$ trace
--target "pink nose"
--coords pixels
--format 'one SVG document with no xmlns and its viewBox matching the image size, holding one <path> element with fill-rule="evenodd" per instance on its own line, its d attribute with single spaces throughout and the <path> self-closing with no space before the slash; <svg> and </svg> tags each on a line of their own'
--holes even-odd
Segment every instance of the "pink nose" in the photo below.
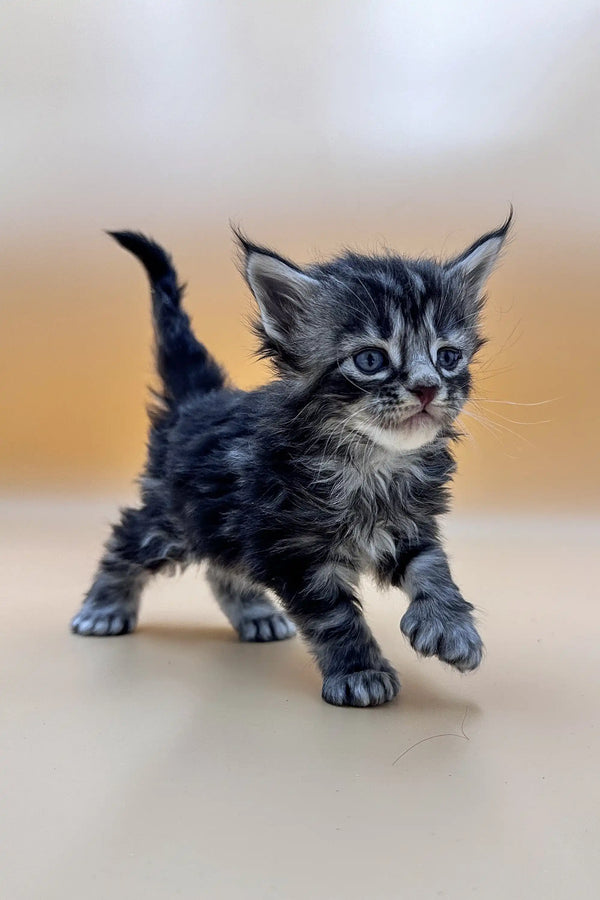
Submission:
<svg viewBox="0 0 600 900">
<path fill-rule="evenodd" d="M 438 391 L 438 388 L 434 386 L 417 385 L 410 390 L 420 401 L 424 410 L 435 397 Z"/>
</svg>

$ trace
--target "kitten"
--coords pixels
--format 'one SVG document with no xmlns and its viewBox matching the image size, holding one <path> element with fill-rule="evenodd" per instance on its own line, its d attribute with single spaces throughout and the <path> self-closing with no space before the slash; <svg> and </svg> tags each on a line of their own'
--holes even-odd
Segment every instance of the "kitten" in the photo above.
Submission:
<svg viewBox="0 0 600 900">
<path fill-rule="evenodd" d="M 125 509 L 113 530 L 91 587 L 71 626 L 79 635 L 118 635 L 135 629 L 142 589 L 152 575 L 191 562 L 208 561 L 208 580 L 220 606 L 243 641 L 272 641 L 291 637 L 298 626 L 323 674 L 322 697 L 331 704 L 367 707 L 391 700 L 399 690 L 398 675 L 379 649 L 362 613 L 356 589 L 361 571 L 372 572 L 380 584 L 402 587 L 410 602 L 399 626 L 417 653 L 436 656 L 466 673 L 481 662 L 483 645 L 473 622 L 472 609 L 453 582 L 436 521 L 448 509 L 448 488 L 455 466 L 448 444 L 457 436 L 452 426 L 470 392 L 470 363 L 482 343 L 479 327 L 483 288 L 506 238 L 513 212 L 507 221 L 448 262 L 346 253 L 332 261 L 303 268 L 237 233 L 246 279 L 259 307 L 255 327 L 262 355 L 270 359 L 278 377 L 268 385 L 247 393 L 229 386 L 222 370 L 193 335 L 171 259 L 159 245 L 135 232 L 113 232 L 112 236 L 143 263 L 151 283 L 158 372 L 164 385 L 151 412 L 149 443 L 139 508 Z M 271 602 L 266 589 L 276 593 L 287 616 Z"/>
</svg>

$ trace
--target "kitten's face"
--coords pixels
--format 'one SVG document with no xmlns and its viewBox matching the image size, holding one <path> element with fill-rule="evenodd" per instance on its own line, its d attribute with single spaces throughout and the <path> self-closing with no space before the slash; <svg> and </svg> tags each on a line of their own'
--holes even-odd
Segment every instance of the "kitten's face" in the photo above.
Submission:
<svg viewBox="0 0 600 900">
<path fill-rule="evenodd" d="M 321 426 L 332 433 L 361 435 L 392 452 L 409 452 L 432 442 L 438 435 L 446 435 L 469 395 L 470 383 L 469 364 L 482 342 L 478 329 L 483 287 L 497 257 L 511 220 L 500 229 L 483 237 L 460 256 L 444 265 L 430 260 L 409 261 L 397 256 L 371 257 L 349 253 L 328 263 L 301 270 L 276 255 L 246 243 L 247 277 L 260 307 L 261 318 L 257 327 L 265 354 L 271 356 L 284 377 L 302 381 L 321 403 Z"/>
<path fill-rule="evenodd" d="M 440 266 L 432 263 L 407 263 L 398 259 L 373 260 L 354 256 L 329 265 L 324 274 L 328 313 L 319 317 L 328 324 L 319 334 L 320 356 L 326 365 L 320 376 L 319 390 L 339 398 L 338 421 L 342 427 L 362 433 L 378 444 L 392 450 L 414 450 L 432 441 L 442 431 L 446 431 L 466 401 L 470 385 L 469 364 L 481 341 L 477 329 L 476 315 L 471 315 L 462 297 L 460 284 Z"/>
</svg>

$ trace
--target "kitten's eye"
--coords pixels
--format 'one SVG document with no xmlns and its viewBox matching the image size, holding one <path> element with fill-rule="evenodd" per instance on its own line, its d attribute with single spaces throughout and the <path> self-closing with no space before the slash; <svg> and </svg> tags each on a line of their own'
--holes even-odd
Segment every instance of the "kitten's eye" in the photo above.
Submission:
<svg viewBox="0 0 600 900">
<path fill-rule="evenodd" d="M 458 349 L 447 346 L 439 349 L 437 355 L 437 362 L 439 366 L 447 370 L 452 370 L 457 366 L 462 356 L 462 352 Z"/>
<path fill-rule="evenodd" d="M 353 356 L 354 363 L 361 372 L 369 375 L 378 373 L 388 366 L 388 358 L 384 351 L 374 348 L 370 348 L 361 351 Z"/>
</svg>

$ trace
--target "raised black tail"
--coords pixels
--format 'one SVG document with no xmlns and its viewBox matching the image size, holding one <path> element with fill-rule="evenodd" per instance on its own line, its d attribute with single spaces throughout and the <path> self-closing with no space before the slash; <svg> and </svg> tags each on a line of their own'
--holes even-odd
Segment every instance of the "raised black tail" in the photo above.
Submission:
<svg viewBox="0 0 600 900">
<path fill-rule="evenodd" d="M 225 380 L 223 372 L 205 348 L 194 336 L 189 317 L 181 306 L 183 288 L 178 284 L 177 275 L 170 256 L 156 243 L 140 233 L 125 231 L 116 232 L 108 231 L 110 235 L 123 247 L 135 255 L 145 267 L 151 286 L 156 349 L 157 368 L 164 385 L 164 398 L 168 404 L 180 402 L 194 393 L 205 393 L 222 386 Z"/>
</svg>

